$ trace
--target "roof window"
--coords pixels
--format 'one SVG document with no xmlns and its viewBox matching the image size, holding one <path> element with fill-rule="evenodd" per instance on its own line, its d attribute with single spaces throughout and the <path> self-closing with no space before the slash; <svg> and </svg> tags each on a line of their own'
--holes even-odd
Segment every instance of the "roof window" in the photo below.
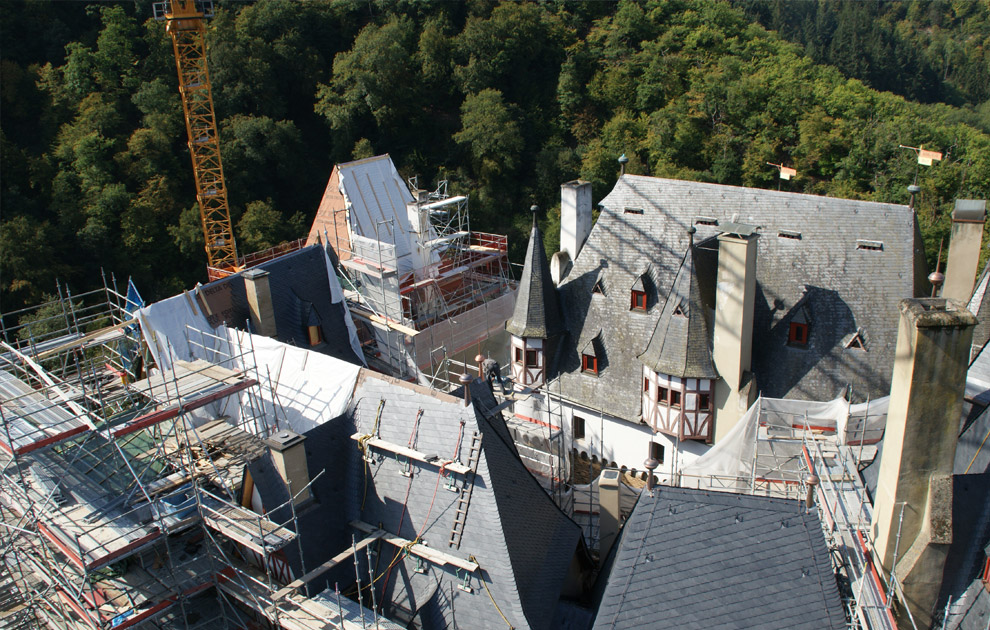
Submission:
<svg viewBox="0 0 990 630">
<path fill-rule="evenodd" d="M 718 226 L 718 221 L 715 217 L 699 216 L 695 218 L 695 224 L 700 225 Z"/>
<path fill-rule="evenodd" d="M 884 247 L 883 242 L 879 241 L 867 240 L 858 239 L 857 242 L 857 249 L 862 250 L 883 251 Z"/>
<path fill-rule="evenodd" d="M 624 207 L 624 213 L 629 214 L 644 215 L 644 209 L 635 207 Z"/>
<path fill-rule="evenodd" d="M 786 239 L 797 240 L 801 240 L 802 236 L 800 232 L 791 231 L 787 230 L 779 230 L 778 233 L 778 237 Z"/>
<path fill-rule="evenodd" d="M 845 349 L 855 349 L 859 350 L 866 351 L 866 346 L 864 337 L 862 329 L 855 333 L 849 340 L 845 345 Z"/>
<path fill-rule="evenodd" d="M 600 338 L 601 333 L 600 329 L 597 334 L 586 343 L 583 346 L 581 350 L 581 369 L 583 373 L 594 375 L 598 375 L 602 367 L 601 359 L 603 354 Z"/>
</svg>

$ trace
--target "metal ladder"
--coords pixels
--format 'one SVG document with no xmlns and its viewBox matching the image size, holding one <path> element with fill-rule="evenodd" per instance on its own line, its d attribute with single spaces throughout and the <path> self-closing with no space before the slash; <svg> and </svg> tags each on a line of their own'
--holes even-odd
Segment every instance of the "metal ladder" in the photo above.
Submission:
<svg viewBox="0 0 990 630">
<path fill-rule="evenodd" d="M 470 470 L 466 474 L 455 511 L 455 517 L 449 541 L 449 546 L 459 550 L 470 501 L 473 490 L 474 480 L 480 456 L 482 436 L 477 430 L 473 434 L 468 457 L 468 466 Z"/>
</svg>

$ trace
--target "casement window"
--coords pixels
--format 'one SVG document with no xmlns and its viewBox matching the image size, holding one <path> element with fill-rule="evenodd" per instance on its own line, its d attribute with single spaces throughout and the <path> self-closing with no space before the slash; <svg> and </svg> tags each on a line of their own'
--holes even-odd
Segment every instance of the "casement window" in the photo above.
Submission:
<svg viewBox="0 0 990 630">
<path fill-rule="evenodd" d="M 651 442 L 650 450 L 650 454 L 652 458 L 656 460 L 661 464 L 664 462 L 664 446 L 661 444 L 655 442 Z"/>
<path fill-rule="evenodd" d="M 582 371 L 591 374 L 598 374 L 598 360 L 596 356 L 588 354 L 582 354 Z"/>
<path fill-rule="evenodd" d="M 519 364 L 523 364 L 523 349 L 519 347 L 514 347 L 514 363 Z"/>
<path fill-rule="evenodd" d="M 711 411 L 711 397 L 709 393 L 700 393 L 698 397 L 698 409 L 701 411 Z"/>
<path fill-rule="evenodd" d="M 808 339 L 809 327 L 807 323 L 793 321 L 789 323 L 788 340 L 788 344 L 795 346 L 806 346 L 808 343 Z"/>
<path fill-rule="evenodd" d="M 310 346 L 316 346 L 322 343 L 323 339 L 322 333 L 320 327 L 317 325 L 309 325 L 308 328 L 308 337 Z"/>
<path fill-rule="evenodd" d="M 646 304 L 647 304 L 645 292 L 632 290 L 631 295 L 631 310 L 646 311 Z"/>
<path fill-rule="evenodd" d="M 669 390 L 665 387 L 658 387 L 657 392 L 657 402 L 664 403 L 668 401 Z"/>
<path fill-rule="evenodd" d="M 681 407 L 681 391 L 671 390 L 670 395 L 670 399 L 669 403 L 671 407 Z"/>
<path fill-rule="evenodd" d="M 581 440 L 585 438 L 585 419 L 578 416 L 574 416 L 572 422 L 573 435 L 573 439 L 577 440 Z"/>
<path fill-rule="evenodd" d="M 643 391 L 648 394 L 650 386 L 650 382 L 648 377 L 644 377 L 644 382 Z"/>
<path fill-rule="evenodd" d="M 540 365 L 539 356 L 539 352 L 534 349 L 527 349 L 526 354 L 526 367 L 537 367 Z"/>
</svg>

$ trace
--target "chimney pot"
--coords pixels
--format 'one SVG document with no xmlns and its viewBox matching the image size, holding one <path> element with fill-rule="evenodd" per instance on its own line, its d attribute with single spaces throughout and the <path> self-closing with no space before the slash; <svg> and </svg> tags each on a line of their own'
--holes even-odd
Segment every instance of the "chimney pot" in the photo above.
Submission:
<svg viewBox="0 0 990 630">
<path fill-rule="evenodd" d="M 465 407 L 469 405 L 471 401 L 470 386 L 472 379 L 467 373 L 460 375 L 459 382 L 463 385 L 464 391 L 464 401 Z"/>
</svg>

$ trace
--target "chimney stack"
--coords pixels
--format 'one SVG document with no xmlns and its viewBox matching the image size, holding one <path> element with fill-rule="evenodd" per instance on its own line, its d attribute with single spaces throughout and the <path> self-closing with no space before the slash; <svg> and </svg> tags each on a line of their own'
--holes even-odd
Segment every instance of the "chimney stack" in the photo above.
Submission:
<svg viewBox="0 0 990 630">
<path fill-rule="evenodd" d="M 757 227 L 728 221 L 720 227 L 715 316 L 713 336 L 713 360 L 720 377 L 715 386 L 715 443 L 721 440 L 742 416 L 752 403 L 756 389 L 753 385 L 751 370 L 753 314 L 756 288 Z"/>
<path fill-rule="evenodd" d="M 560 249 L 568 253 L 571 261 L 575 261 L 590 233 L 592 226 L 592 189 L 590 181 L 574 180 L 561 185 L 561 224 Z"/>
<path fill-rule="evenodd" d="M 952 474 L 973 329 L 976 319 L 961 302 L 940 298 L 903 299 L 900 304 L 901 312 L 883 450 L 875 496 L 872 529 L 875 553 L 884 569 L 897 575 L 912 615 L 924 627 L 928 627 L 941 581 L 952 530 Z"/>
<path fill-rule="evenodd" d="M 277 432 L 266 441 L 277 469 L 289 488 L 291 493 L 298 494 L 294 502 L 297 507 L 312 497 L 308 485 L 310 481 L 304 443 L 306 437 L 289 430 L 282 430 Z"/>
<path fill-rule="evenodd" d="M 604 564 L 612 547 L 618 537 L 620 518 L 620 471 L 612 468 L 602 470 L 599 480 L 599 560 L 600 564 Z"/>
<path fill-rule="evenodd" d="M 253 332 L 268 337 L 276 338 L 277 330 L 269 282 L 269 272 L 262 269 L 254 268 L 241 273 L 245 283 L 246 294 L 250 312 L 250 320 Z"/>
<path fill-rule="evenodd" d="M 952 223 L 944 286 L 942 292 L 942 297 L 954 299 L 968 303 L 972 295 L 977 271 L 986 214 L 986 200 L 957 200 L 952 215 Z"/>
</svg>

